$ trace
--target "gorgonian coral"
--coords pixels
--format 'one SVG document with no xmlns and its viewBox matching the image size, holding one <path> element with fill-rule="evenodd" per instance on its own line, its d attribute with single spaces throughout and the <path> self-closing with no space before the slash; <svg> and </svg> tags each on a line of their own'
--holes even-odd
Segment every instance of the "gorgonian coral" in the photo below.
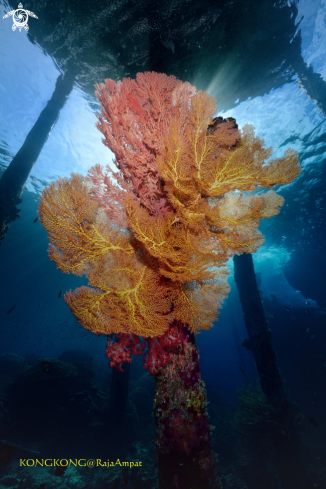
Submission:
<svg viewBox="0 0 326 489">
<path fill-rule="evenodd" d="M 258 226 L 261 219 L 277 214 L 284 199 L 273 191 L 256 195 L 247 194 L 260 187 L 270 187 L 291 182 L 299 173 L 297 153 L 288 149 L 284 157 L 268 161 L 272 149 L 264 149 L 264 142 L 255 135 L 252 127 L 247 126 L 240 133 L 234 120 L 214 119 L 216 107 L 214 98 L 171 76 L 154 73 L 138 74 L 136 80 L 125 79 L 117 83 L 110 79 L 96 88 L 102 109 L 97 126 L 104 135 L 103 141 L 115 154 L 118 172 L 96 165 L 90 171 L 87 179 L 77 175 L 53 183 L 43 192 L 39 209 L 41 221 L 47 230 L 51 241 L 50 256 L 62 271 L 87 276 L 90 286 L 66 293 L 65 300 L 79 321 L 86 329 L 101 334 L 131 334 L 151 338 L 163 335 L 175 320 L 187 325 L 191 332 L 208 329 L 217 317 L 218 309 L 228 292 L 226 261 L 233 255 L 255 251 L 264 242 Z"/>
</svg>

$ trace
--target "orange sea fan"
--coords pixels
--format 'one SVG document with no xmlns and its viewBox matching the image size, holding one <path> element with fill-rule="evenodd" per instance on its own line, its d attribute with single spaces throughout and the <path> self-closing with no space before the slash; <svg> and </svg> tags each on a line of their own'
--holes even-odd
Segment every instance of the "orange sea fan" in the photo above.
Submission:
<svg viewBox="0 0 326 489">
<path fill-rule="evenodd" d="M 60 178 L 45 189 L 40 199 L 39 215 L 41 221 L 48 233 L 51 244 L 49 250 L 50 258 L 55 261 L 60 269 L 67 273 L 71 272 L 77 275 L 81 275 L 88 272 L 90 268 L 103 260 L 109 252 L 120 252 L 127 255 L 135 253 L 128 240 L 128 234 L 122 232 L 107 220 L 103 211 L 91 196 L 91 187 L 81 175 L 73 174 L 71 179 Z"/>
<path fill-rule="evenodd" d="M 179 293 L 174 302 L 175 306 L 175 310 L 174 314 L 176 318 L 187 324 L 192 331 L 198 331 L 202 329 L 206 330 L 210 328 L 213 322 L 217 319 L 222 303 L 229 293 L 230 287 L 227 280 L 230 271 L 226 268 L 220 268 L 214 272 L 214 278 L 210 280 L 189 282 L 180 286 Z"/>
<path fill-rule="evenodd" d="M 173 318 L 171 311 L 177 292 L 175 284 L 162 281 L 159 273 L 144 264 L 142 265 L 133 257 L 128 259 L 122 255 L 115 256 L 111 255 L 106 264 L 99 269 L 94 269 L 89 275 L 89 284 L 94 288 L 82 287 L 65 295 L 65 300 L 80 323 L 87 329 L 98 334 L 123 333 L 132 333 L 144 337 L 159 336 L 165 332 Z"/>
<path fill-rule="evenodd" d="M 268 188 L 293 181 L 300 171 L 296 152 L 287 149 L 283 158 L 269 160 L 273 150 L 264 148 L 264 141 L 255 136 L 252 126 L 245 126 L 241 133 L 233 119 L 213 118 L 216 111 L 215 100 L 205 92 L 198 92 L 189 84 L 163 74 L 145 73 L 137 75 L 136 80 L 125 79 L 119 83 L 109 80 L 97 87 L 102 110 L 97 126 L 104 135 L 104 143 L 115 153 L 118 172 L 96 165 L 89 171 L 87 179 L 79 175 L 52 183 L 42 194 L 39 213 L 50 238 L 50 256 L 62 271 L 88 277 L 90 287 L 82 287 L 65 295 L 65 299 L 74 314 L 86 329 L 100 334 L 131 333 L 146 337 L 161 336 L 175 319 L 186 325 L 192 331 L 209 328 L 216 319 L 220 307 L 228 292 L 226 261 L 235 254 L 255 252 L 265 241 L 258 227 L 261 219 L 278 214 L 284 199 L 273 191 L 251 195 L 247 193 L 262 187 Z"/>
</svg>

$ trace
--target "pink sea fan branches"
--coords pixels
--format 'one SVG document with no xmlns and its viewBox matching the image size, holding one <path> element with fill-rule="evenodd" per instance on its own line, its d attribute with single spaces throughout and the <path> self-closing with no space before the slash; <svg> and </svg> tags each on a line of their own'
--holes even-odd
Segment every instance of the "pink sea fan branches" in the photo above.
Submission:
<svg viewBox="0 0 326 489">
<path fill-rule="evenodd" d="M 101 115 L 96 127 L 104 134 L 103 143 L 113 151 L 116 157 L 115 163 L 120 172 L 111 172 L 121 188 L 129 191 L 132 186 L 135 198 L 153 215 L 165 214 L 165 208 L 169 208 L 163 189 L 156 162 L 156 156 L 164 151 L 162 134 L 166 131 L 173 117 L 177 114 L 181 126 L 187 123 L 187 117 L 190 100 L 196 89 L 188 83 L 183 83 L 174 77 L 156 73 L 140 73 L 135 80 L 127 79 L 116 83 L 112 80 L 106 80 L 104 84 L 96 85 L 98 98 L 102 105 Z M 112 199 L 117 196 L 119 205 L 123 198 L 122 194 L 117 192 L 108 181 L 109 176 L 102 173 L 98 168 L 89 175 L 96 189 L 94 196 L 99 200 L 104 199 L 105 187 L 113 191 Z M 113 208 L 106 199 L 104 206 L 109 216 L 112 215 Z M 123 216 L 115 216 L 119 221 Z"/>
</svg>

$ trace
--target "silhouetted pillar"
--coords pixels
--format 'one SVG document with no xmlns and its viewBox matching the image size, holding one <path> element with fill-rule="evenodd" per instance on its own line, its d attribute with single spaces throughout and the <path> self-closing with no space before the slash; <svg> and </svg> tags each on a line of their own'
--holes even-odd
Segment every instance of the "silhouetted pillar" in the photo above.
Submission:
<svg viewBox="0 0 326 489">
<path fill-rule="evenodd" d="M 67 72 L 65 76 L 61 75 L 57 78 L 55 89 L 51 98 L 39 116 L 35 124 L 28 134 L 23 144 L 9 165 L 4 172 L 0 180 L 0 245 L 8 230 L 8 223 L 18 219 L 20 210 L 15 207 L 22 202 L 20 197 L 29 175 L 49 135 L 59 116 L 59 114 L 72 90 L 74 81 L 74 74 Z"/>
<path fill-rule="evenodd" d="M 276 354 L 272 344 L 270 331 L 263 307 L 258 288 L 251 254 L 243 254 L 234 258 L 234 272 L 235 280 L 238 290 L 246 327 L 248 332 L 249 339 L 244 340 L 243 346 L 252 352 L 256 365 L 262 390 L 271 404 L 274 406 L 278 406 L 286 400 L 286 395 L 282 378 L 278 367 Z"/>
<path fill-rule="evenodd" d="M 114 451 L 115 455 L 119 450 L 123 450 L 125 446 L 126 436 L 126 418 L 128 397 L 130 366 L 129 362 L 123 365 L 123 373 L 115 369 L 112 369 L 112 373 L 110 393 L 109 412 L 109 425 L 111 445 L 110 448 Z"/>
<path fill-rule="evenodd" d="M 275 436 L 275 449 L 276 469 L 280 477 L 282 489 L 307 489 L 313 487 L 304 472 L 300 451 L 300 437 L 296 418 L 299 413 L 297 406 L 288 399 L 284 387 L 284 383 L 278 367 L 276 353 L 272 343 L 271 333 L 266 318 L 258 288 L 251 254 L 234 255 L 234 274 L 249 338 L 243 341 L 243 346 L 252 352 L 258 372 L 261 387 L 268 401 L 277 414 L 278 426 Z"/>
<path fill-rule="evenodd" d="M 291 60 L 291 65 L 296 72 L 300 81 L 301 86 L 306 90 L 307 94 L 311 99 L 316 101 L 318 107 L 322 112 L 325 118 L 326 116 L 326 82 L 319 73 L 315 73 L 312 66 L 308 66 L 304 60 L 301 53 L 301 36 L 296 36 L 293 41 L 293 57 Z"/>
<path fill-rule="evenodd" d="M 162 23 L 161 3 L 157 0 L 150 0 L 148 4 L 147 15 L 148 21 L 150 26 L 149 43 L 149 70 L 160 73 L 165 73 L 167 72 L 165 64 L 165 56 L 166 49 L 161 40 L 161 35 L 163 26 Z"/>
</svg>

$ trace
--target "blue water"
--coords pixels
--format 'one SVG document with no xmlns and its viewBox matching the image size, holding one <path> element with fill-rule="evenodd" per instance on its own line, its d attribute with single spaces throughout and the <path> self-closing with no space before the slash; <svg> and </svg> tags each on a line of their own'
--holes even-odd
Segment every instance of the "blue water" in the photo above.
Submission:
<svg viewBox="0 0 326 489">
<path fill-rule="evenodd" d="M 305 416 L 312 416 L 317 422 L 318 428 L 305 418 L 305 440 L 319 453 L 326 454 L 326 390 L 326 290 L 325 286 L 326 212 L 326 119 L 315 99 L 308 96 L 295 73 L 284 85 L 267 88 L 263 95 L 233 101 L 232 107 L 217 113 L 225 117 L 234 117 L 241 128 L 247 123 L 255 125 L 257 135 L 274 149 L 273 157 L 281 156 L 288 147 L 298 150 L 303 172 L 294 183 L 279 190 L 286 200 L 280 214 L 260 226 L 267 241 L 253 257 L 258 283 L 287 393 L 300 407 Z M 68 176 L 73 172 L 85 173 L 96 163 L 113 165 L 113 155 L 101 142 L 101 135 L 95 127 L 98 104 L 94 95 L 85 92 L 78 79 L 30 175 L 22 197 L 20 219 L 10 224 L 9 230 L 0 247 L 0 354 L 12 353 L 22 356 L 27 364 L 41 358 L 57 359 L 67 350 L 83 350 L 90 355 L 98 382 L 108 390 L 108 361 L 105 355 L 105 338 L 91 334 L 80 326 L 63 300 L 64 292 L 86 283 L 85 279 L 61 273 L 47 255 L 48 237 L 40 222 L 32 222 L 37 216 L 39 196 L 46 185 L 60 176 Z M 8 166 L 52 94 L 60 72 L 55 59 L 29 40 L 26 32 L 12 32 L 12 20 L 2 18 L 8 10 L 7 4 L 0 2 L 0 173 Z M 198 335 L 197 340 L 201 358 L 201 371 L 213 403 L 216 398 L 235 408 L 237 404 L 237 389 L 250 383 L 255 384 L 258 378 L 251 354 L 240 345 L 247 335 L 233 275 L 233 265 L 231 261 L 230 292 L 215 327 Z M 304 60 L 326 81 L 326 0 L 305 0 L 298 2 L 297 25 L 301 19 L 301 52 Z M 200 83 L 211 95 L 216 96 L 216 88 L 222 79 L 221 67 L 215 65 Z M 131 380 L 135 382 L 143 373 L 139 358 L 131 368 Z M 188 81 L 196 85 L 196 76 Z M 95 78 L 94 83 L 103 81 Z"/>
</svg>

